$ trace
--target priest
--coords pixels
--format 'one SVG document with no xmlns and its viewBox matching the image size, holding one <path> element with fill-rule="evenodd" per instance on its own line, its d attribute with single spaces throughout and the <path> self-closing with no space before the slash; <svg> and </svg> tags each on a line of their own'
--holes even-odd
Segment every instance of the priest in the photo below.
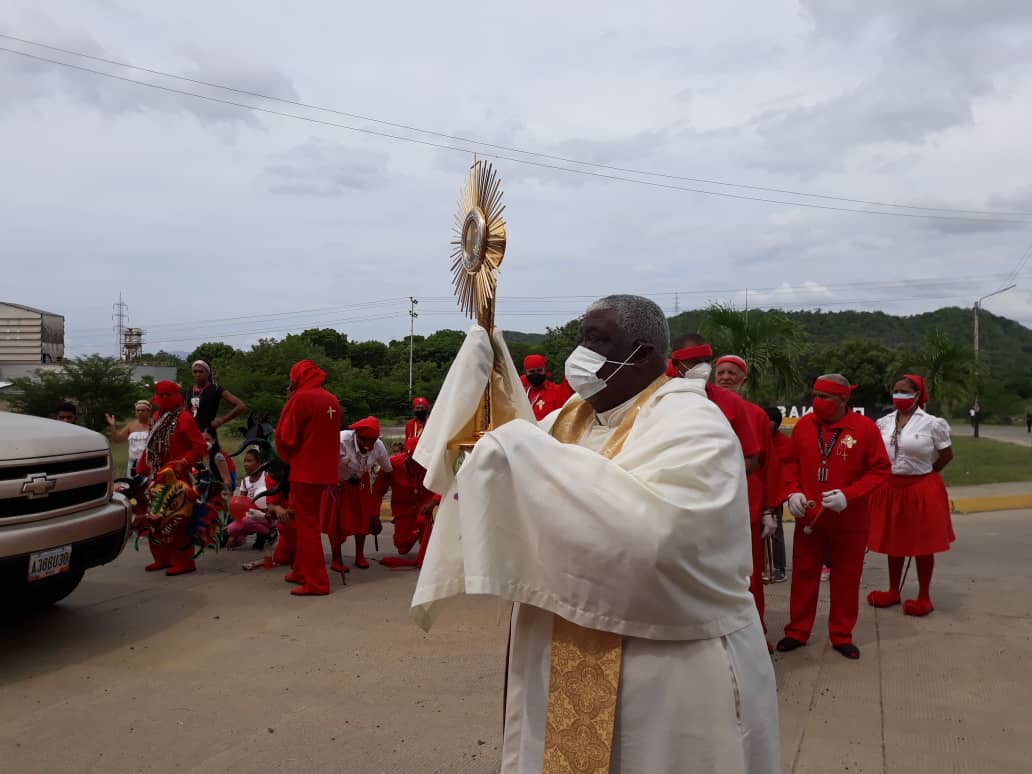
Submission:
<svg viewBox="0 0 1032 774">
<path fill-rule="evenodd" d="M 658 305 L 637 296 L 609 296 L 593 303 L 583 318 L 580 343 L 566 363 L 566 377 L 578 395 L 539 425 L 535 422 L 500 333 L 473 328 L 453 365 L 414 457 L 427 469 L 426 486 L 444 495 L 413 601 L 413 617 L 427 630 L 436 618 L 443 600 L 459 594 L 490 594 L 515 603 L 511 627 L 501 774 L 637 771 L 653 774 L 707 772 L 762 774 L 779 771 L 778 717 L 774 677 L 760 622 L 745 580 L 751 568 L 746 474 L 740 445 L 717 407 L 708 400 L 701 380 L 668 378 L 665 374 L 670 331 Z M 455 441 L 471 430 L 470 406 L 489 383 L 496 429 L 484 435 L 455 473 Z"/>
</svg>

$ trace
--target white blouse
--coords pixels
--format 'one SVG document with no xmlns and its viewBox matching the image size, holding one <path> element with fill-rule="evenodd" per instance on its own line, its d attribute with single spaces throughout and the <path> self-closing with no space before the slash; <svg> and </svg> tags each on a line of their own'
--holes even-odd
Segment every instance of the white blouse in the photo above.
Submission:
<svg viewBox="0 0 1032 774">
<path fill-rule="evenodd" d="M 354 430 L 342 430 L 340 434 L 339 482 L 343 483 L 353 476 L 359 478 L 365 473 L 371 473 L 374 467 L 379 466 L 382 471 L 391 473 L 392 467 L 386 447 L 381 440 L 377 439 L 373 447 L 369 452 L 363 453 L 359 450 Z"/>
<path fill-rule="evenodd" d="M 897 412 L 893 412 L 877 421 L 887 453 L 892 463 L 892 473 L 896 475 L 923 475 L 931 472 L 936 453 L 951 446 L 950 426 L 946 420 L 929 414 L 920 408 L 915 411 L 894 442 L 893 437 L 895 432 Z"/>
</svg>

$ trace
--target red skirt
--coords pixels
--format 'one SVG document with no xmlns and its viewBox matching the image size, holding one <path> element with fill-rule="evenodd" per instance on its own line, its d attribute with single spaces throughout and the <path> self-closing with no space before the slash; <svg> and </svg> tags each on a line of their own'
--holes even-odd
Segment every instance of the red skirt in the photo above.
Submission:
<svg viewBox="0 0 1032 774">
<path fill-rule="evenodd" d="M 918 556 L 948 551 L 955 537 L 952 525 L 950 505 L 945 485 L 939 473 L 913 476 L 893 475 L 869 496 L 870 527 L 868 545 L 871 551 L 892 556 Z"/>
<path fill-rule="evenodd" d="M 374 497 L 370 490 L 368 475 L 362 477 L 360 484 L 345 483 L 332 489 L 334 496 L 323 510 L 321 529 L 330 537 L 331 541 L 341 542 L 351 535 L 365 535 L 369 533 L 369 527 L 372 515 L 379 513 L 379 503 L 374 501 Z"/>
</svg>

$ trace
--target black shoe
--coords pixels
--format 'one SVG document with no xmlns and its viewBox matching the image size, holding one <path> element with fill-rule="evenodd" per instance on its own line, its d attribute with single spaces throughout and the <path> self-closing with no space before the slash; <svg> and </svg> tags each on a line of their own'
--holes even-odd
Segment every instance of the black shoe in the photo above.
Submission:
<svg viewBox="0 0 1032 774">
<path fill-rule="evenodd" d="M 777 644 L 776 649 L 780 652 L 789 652 L 805 645 L 805 643 L 794 638 L 785 636 Z"/>
<path fill-rule="evenodd" d="M 785 570 L 781 569 L 775 569 L 773 574 L 772 581 L 774 583 L 781 583 L 786 582 L 787 578 Z"/>
<path fill-rule="evenodd" d="M 257 534 L 255 538 L 254 545 L 254 550 L 263 550 L 266 544 L 267 535 Z"/>
<path fill-rule="evenodd" d="M 858 660 L 860 657 L 860 649 L 851 643 L 832 646 L 837 651 L 846 658 L 852 660 Z"/>
</svg>

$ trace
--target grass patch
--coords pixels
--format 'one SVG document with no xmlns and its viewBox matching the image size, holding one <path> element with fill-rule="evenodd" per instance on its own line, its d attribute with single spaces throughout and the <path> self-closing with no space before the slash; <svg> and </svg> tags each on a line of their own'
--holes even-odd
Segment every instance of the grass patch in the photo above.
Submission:
<svg viewBox="0 0 1032 774">
<path fill-rule="evenodd" d="M 943 471 L 945 481 L 948 486 L 960 486 L 1032 480 L 1032 448 L 985 438 L 976 439 L 962 436 L 953 438 L 954 459 Z"/>
</svg>

